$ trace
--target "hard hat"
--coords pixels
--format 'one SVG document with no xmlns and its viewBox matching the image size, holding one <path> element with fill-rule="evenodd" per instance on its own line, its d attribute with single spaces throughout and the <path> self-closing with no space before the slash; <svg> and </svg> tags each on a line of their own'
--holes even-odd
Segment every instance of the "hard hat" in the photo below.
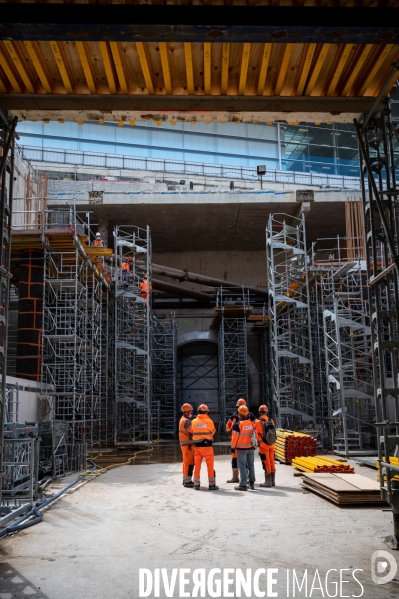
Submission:
<svg viewBox="0 0 399 599">
<path fill-rule="evenodd" d="M 236 407 L 243 406 L 241 405 L 246 405 L 246 403 L 247 403 L 245 399 L 241 398 L 237 400 Z"/>
<path fill-rule="evenodd" d="M 198 405 L 198 411 L 197 409 L 198 413 L 210 412 L 209 411 L 209 409 L 207 405 L 203 404 L 202 403 L 199 407 Z"/>
<path fill-rule="evenodd" d="M 249 411 L 248 407 L 245 405 L 241 405 L 238 409 L 239 414 L 243 416 L 244 416 L 248 415 Z"/>
<path fill-rule="evenodd" d="M 258 412 L 261 413 L 267 413 L 268 411 L 268 406 L 264 404 L 260 406 Z"/>
<path fill-rule="evenodd" d="M 182 412 L 187 411 L 193 411 L 193 407 L 188 403 L 184 403 L 181 408 L 181 410 Z"/>
<path fill-rule="evenodd" d="M 101 237 L 101 235 L 98 231 L 96 234 L 96 237 Z"/>
</svg>

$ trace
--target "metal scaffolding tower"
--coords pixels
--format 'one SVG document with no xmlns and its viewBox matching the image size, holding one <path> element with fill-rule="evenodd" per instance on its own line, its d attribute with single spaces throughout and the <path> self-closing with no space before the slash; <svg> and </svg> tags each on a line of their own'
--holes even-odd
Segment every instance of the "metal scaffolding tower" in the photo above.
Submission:
<svg viewBox="0 0 399 599">
<path fill-rule="evenodd" d="M 270 332 L 272 379 L 271 384 L 278 425 L 287 428 L 296 428 L 297 424 L 313 422 L 316 427 L 316 406 L 313 382 L 313 365 L 307 255 L 304 214 L 301 219 L 283 214 L 272 214 L 269 218 L 266 231 L 266 250 L 270 316 Z"/>
<path fill-rule="evenodd" d="M 363 210 L 365 223 L 366 257 L 370 307 L 370 319 L 374 376 L 374 390 L 376 405 L 376 419 L 379 459 L 381 494 L 392 505 L 393 511 L 394 532 L 389 544 L 391 548 L 399 549 L 399 482 L 392 479 L 399 474 L 399 466 L 390 463 L 390 456 L 399 454 L 399 289 L 398 285 L 399 269 L 399 239 L 398 210 L 399 192 L 397 185 L 399 125 L 392 121 L 389 102 L 385 110 L 377 113 L 365 115 L 360 122 L 355 121 L 360 153 Z"/>
<path fill-rule="evenodd" d="M 149 227 L 145 230 L 132 225 L 117 226 L 114 231 L 116 268 L 115 285 L 114 337 L 115 409 L 115 442 L 150 443 L 152 430 L 151 411 L 151 281 L 151 240 Z"/>
<path fill-rule="evenodd" d="M 176 384 L 177 340 L 177 324 L 172 313 L 170 320 L 166 322 L 162 322 L 153 317 L 152 322 L 152 430 L 160 435 L 168 435 L 174 437 L 177 431 L 178 413 L 177 405 Z"/>
</svg>

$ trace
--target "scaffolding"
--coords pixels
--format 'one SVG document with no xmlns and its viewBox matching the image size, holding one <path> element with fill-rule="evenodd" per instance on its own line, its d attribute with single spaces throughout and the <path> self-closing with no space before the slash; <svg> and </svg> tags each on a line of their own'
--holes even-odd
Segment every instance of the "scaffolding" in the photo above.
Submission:
<svg viewBox="0 0 399 599">
<path fill-rule="evenodd" d="M 120 443 L 149 444 L 152 438 L 151 395 L 151 291 L 151 240 L 149 227 L 145 230 L 134 225 L 116 226 L 114 233 L 116 267 L 114 313 L 114 386 L 115 408 L 115 442 Z"/>
<path fill-rule="evenodd" d="M 169 321 L 162 322 L 153 315 L 152 324 L 152 430 L 159 435 L 176 436 L 178 417 L 176 387 L 177 338 L 177 325 L 173 313 Z"/>
<path fill-rule="evenodd" d="M 271 388 L 277 421 L 280 426 L 293 429 L 311 423 L 316 427 L 316 406 L 313 382 L 313 365 L 307 253 L 306 248 L 305 220 L 303 214 L 301 219 L 283 214 L 271 214 L 266 229 L 266 250 L 270 316 L 271 376 Z"/>
</svg>

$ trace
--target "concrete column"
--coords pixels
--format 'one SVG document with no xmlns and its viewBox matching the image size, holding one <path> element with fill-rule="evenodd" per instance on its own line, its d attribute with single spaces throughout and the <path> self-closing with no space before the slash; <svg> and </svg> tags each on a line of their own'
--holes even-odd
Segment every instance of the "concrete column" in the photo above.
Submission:
<svg viewBox="0 0 399 599">
<path fill-rule="evenodd" d="M 101 235 L 102 240 L 104 241 L 104 244 L 108 246 L 108 236 L 109 238 L 108 229 L 108 219 L 100 218 L 98 220 L 98 230 Z"/>
</svg>

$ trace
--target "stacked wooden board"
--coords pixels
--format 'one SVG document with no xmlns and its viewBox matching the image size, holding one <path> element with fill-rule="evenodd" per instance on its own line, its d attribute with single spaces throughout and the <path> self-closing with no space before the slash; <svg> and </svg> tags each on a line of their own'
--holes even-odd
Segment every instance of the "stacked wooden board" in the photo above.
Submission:
<svg viewBox="0 0 399 599">
<path fill-rule="evenodd" d="M 290 464 L 295 457 L 302 457 L 313 456 L 317 455 L 317 440 L 316 438 L 306 434 L 277 428 L 275 450 L 275 456 L 281 463 Z"/>
<path fill-rule="evenodd" d="M 390 456 L 389 460 L 391 464 L 395 466 L 399 466 L 399 459 L 398 457 Z M 377 482 L 380 482 L 380 476 L 379 463 L 377 458 L 375 461 L 375 465 L 377 469 Z M 399 475 L 395 475 L 392 480 L 399 480 Z M 383 458 L 383 461 L 385 461 L 385 458 Z M 386 480 L 386 477 L 383 478 Z"/>
<path fill-rule="evenodd" d="M 319 456 L 315 457 L 297 457 L 292 460 L 292 466 L 303 472 L 312 472 L 343 473 L 350 474 L 354 473 L 354 467 L 346 463 L 323 456 Z"/>
<path fill-rule="evenodd" d="M 360 505 L 374 503 L 387 503 L 381 497 L 378 483 L 365 476 L 357 474 L 348 475 L 340 473 L 305 473 L 302 480 L 302 484 L 304 488 L 317 494 L 331 501 L 337 505 Z"/>
</svg>

